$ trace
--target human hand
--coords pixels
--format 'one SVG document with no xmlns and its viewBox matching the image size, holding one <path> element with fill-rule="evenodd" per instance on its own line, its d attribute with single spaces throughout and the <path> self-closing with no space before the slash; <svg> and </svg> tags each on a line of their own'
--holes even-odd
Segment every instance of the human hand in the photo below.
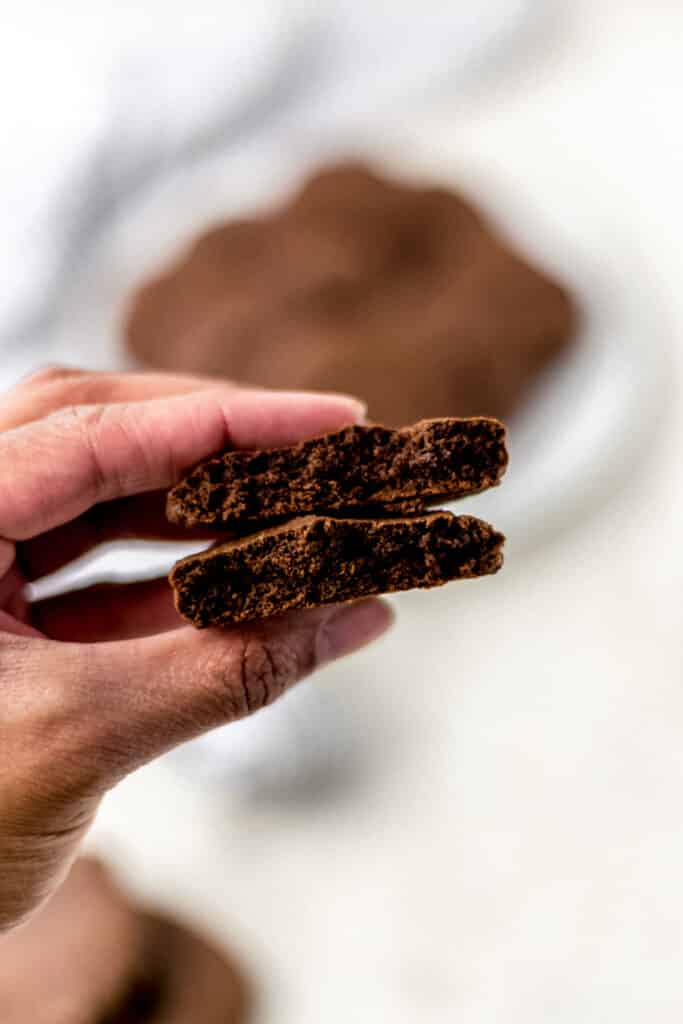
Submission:
<svg viewBox="0 0 683 1024">
<path fill-rule="evenodd" d="M 347 397 L 252 390 L 194 378 L 141 374 L 119 375 L 52 369 L 37 373 L 0 400 L 0 892 L 0 932 L 27 917 L 62 880 L 105 792 L 132 770 L 187 739 L 261 708 L 319 665 L 354 650 L 384 632 L 392 613 L 381 600 L 295 613 L 245 628 L 196 630 L 181 623 L 165 580 L 91 588 L 33 604 L 24 598 L 25 583 L 48 574 L 106 540 L 124 538 L 168 538 L 181 536 L 164 518 L 164 492 L 193 463 L 223 447 L 275 447 L 349 423 L 362 416 L 361 406 Z"/>
</svg>

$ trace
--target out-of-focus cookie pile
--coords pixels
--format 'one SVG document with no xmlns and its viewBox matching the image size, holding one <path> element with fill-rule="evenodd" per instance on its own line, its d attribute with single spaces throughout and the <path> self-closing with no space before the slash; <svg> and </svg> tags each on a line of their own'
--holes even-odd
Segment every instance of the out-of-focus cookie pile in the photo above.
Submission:
<svg viewBox="0 0 683 1024">
<path fill-rule="evenodd" d="M 247 1018 L 252 999 L 249 985 L 232 956 L 167 916 L 135 905 L 123 892 L 101 862 L 83 858 L 76 863 L 64 885 L 31 920 L 0 940 L 0 1020 L 5 1024 L 215 1024 L 239 1024 Z"/>
<path fill-rule="evenodd" d="M 137 359 L 150 366 L 212 374 L 264 386 L 345 391 L 367 399 L 371 419 L 393 426 L 433 416 L 510 415 L 522 401 L 533 379 L 572 341 L 576 320 L 574 304 L 564 288 L 525 260 L 464 197 L 446 188 L 413 186 L 393 181 L 361 163 L 343 163 L 318 171 L 285 205 L 262 215 L 219 224 L 199 237 L 179 262 L 145 285 L 134 296 L 127 320 L 127 344 Z"/>
</svg>

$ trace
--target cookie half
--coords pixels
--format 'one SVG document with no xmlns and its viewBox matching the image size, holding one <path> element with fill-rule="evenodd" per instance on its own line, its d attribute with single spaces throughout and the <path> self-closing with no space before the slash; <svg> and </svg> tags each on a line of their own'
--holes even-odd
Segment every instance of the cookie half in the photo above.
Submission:
<svg viewBox="0 0 683 1024">
<path fill-rule="evenodd" d="M 469 516 L 456 516 L 445 510 L 419 516 L 395 518 L 339 518 L 316 516 L 301 517 L 215 547 L 177 562 L 170 575 L 178 612 L 198 628 L 263 619 L 291 610 L 349 601 L 385 593 L 439 586 L 453 580 L 477 577 L 497 572 L 502 564 L 503 535 L 485 522 Z"/>
<path fill-rule="evenodd" d="M 426 506 L 479 492 L 498 484 L 508 464 L 505 426 L 493 418 L 459 418 L 426 419 L 404 429 L 355 425 L 286 447 L 260 451 L 228 451 L 200 463 L 168 493 L 167 516 L 172 522 L 189 527 L 205 524 L 244 529 L 245 525 L 312 513 L 323 515 L 362 514 L 406 514 L 423 511 Z"/>
</svg>

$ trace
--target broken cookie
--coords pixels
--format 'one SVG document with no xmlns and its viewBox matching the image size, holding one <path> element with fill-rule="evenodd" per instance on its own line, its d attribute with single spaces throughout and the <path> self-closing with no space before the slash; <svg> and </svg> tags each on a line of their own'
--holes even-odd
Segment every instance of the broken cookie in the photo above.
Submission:
<svg viewBox="0 0 683 1024">
<path fill-rule="evenodd" d="M 266 451 L 226 451 L 198 465 L 168 493 L 167 516 L 172 522 L 188 526 L 207 525 L 230 529 L 236 537 L 178 562 L 169 576 L 178 612 L 198 628 L 264 619 L 291 610 L 351 601 L 385 593 L 439 586 L 450 581 L 496 573 L 502 563 L 503 536 L 481 520 L 444 511 L 427 511 L 429 505 L 482 491 L 497 484 L 508 465 L 504 426 L 498 420 L 441 418 L 394 430 L 378 426 L 351 426 L 298 444 Z"/>
<path fill-rule="evenodd" d="M 504 426 L 497 420 L 484 418 L 424 420 L 410 427 L 394 430 L 375 425 L 355 425 L 284 448 L 261 451 L 228 451 L 203 462 L 169 492 L 166 514 L 172 522 L 189 527 L 206 524 L 243 529 L 245 523 L 259 523 L 306 514 L 400 514 L 423 511 L 428 505 L 473 494 L 498 484 L 507 466 Z"/>
<path fill-rule="evenodd" d="M 493 574 L 501 567 L 503 536 L 481 520 L 440 510 L 426 515 L 384 519 L 359 519 L 307 516 L 222 544 L 177 562 L 170 576 L 178 611 L 198 628 L 263 619 L 294 609 L 310 608 L 415 588 L 431 588 L 454 580 Z"/>
</svg>

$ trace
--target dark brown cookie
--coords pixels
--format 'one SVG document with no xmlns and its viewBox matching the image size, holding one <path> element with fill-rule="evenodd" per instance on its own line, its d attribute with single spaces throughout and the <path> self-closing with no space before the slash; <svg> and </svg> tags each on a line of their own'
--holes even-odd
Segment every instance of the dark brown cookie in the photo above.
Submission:
<svg viewBox="0 0 683 1024">
<path fill-rule="evenodd" d="M 359 519 L 306 516 L 221 545 L 179 561 L 169 575 L 179 613 L 199 628 L 266 618 L 293 609 L 308 608 L 391 592 L 438 586 L 453 580 L 495 573 L 501 567 L 503 536 L 486 523 L 469 516 L 457 516 L 443 510 L 421 516 L 383 519 Z"/>
<path fill-rule="evenodd" d="M 103 1021 L 116 1020 L 144 980 L 145 962 L 145 930 L 140 919 L 102 865 L 92 860 L 83 859 L 77 862 L 65 883 L 31 921 L 0 939 L 0 1021 L 5 1024 L 99 1024 Z"/>
<path fill-rule="evenodd" d="M 138 358 L 151 366 L 201 372 L 265 386 L 340 390 L 366 398 L 372 419 L 394 425 L 430 416 L 507 415 L 517 406 L 534 378 L 571 340 L 575 322 L 574 305 L 562 287 L 527 262 L 459 194 L 440 188 L 420 189 L 389 181 L 360 164 L 344 164 L 318 172 L 286 206 L 262 217 L 220 225 L 203 235 L 177 264 L 137 292 L 127 321 L 127 345 Z"/>
<path fill-rule="evenodd" d="M 475 493 L 497 484 L 506 468 L 505 427 L 495 419 L 430 419 L 396 431 L 379 426 L 353 426 L 285 448 L 261 451 L 227 451 L 200 464 L 168 493 L 167 515 L 172 522 L 190 527 L 203 524 L 239 527 L 294 515 L 384 512 L 398 514 L 423 511 L 427 505 Z"/>
</svg>

